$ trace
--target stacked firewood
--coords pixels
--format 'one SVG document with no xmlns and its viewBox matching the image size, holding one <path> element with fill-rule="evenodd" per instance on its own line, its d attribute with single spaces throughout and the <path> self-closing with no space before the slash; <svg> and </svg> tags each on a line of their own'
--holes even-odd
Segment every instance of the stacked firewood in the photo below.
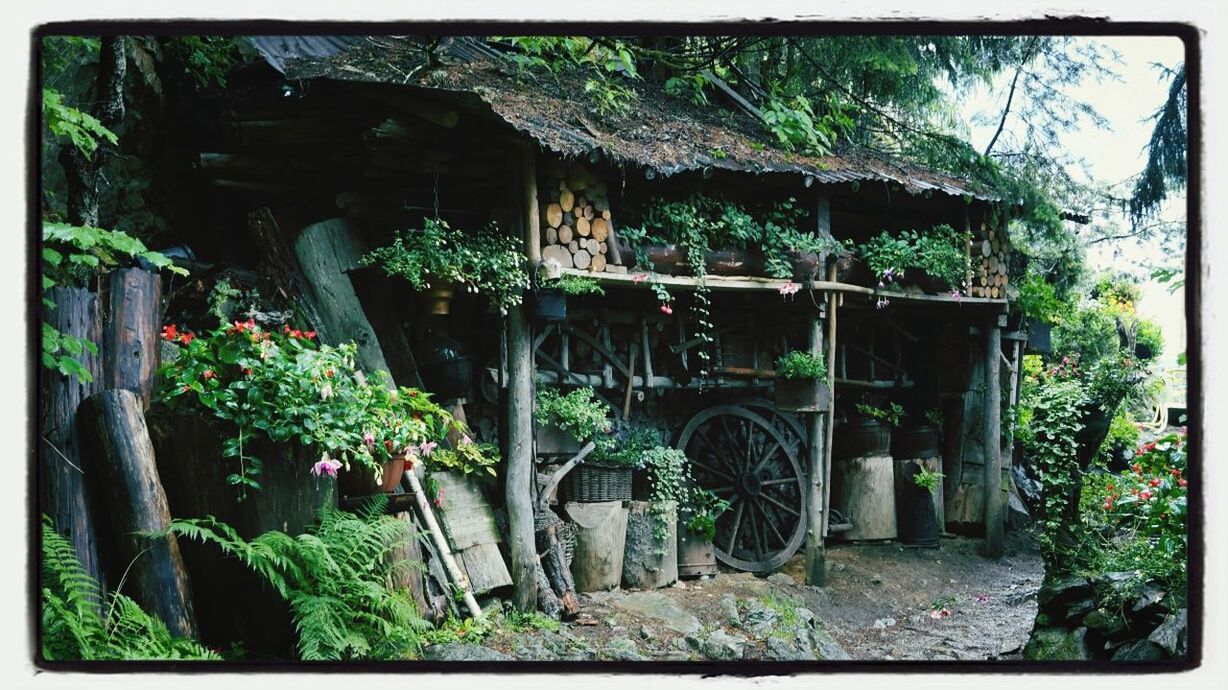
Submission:
<svg viewBox="0 0 1228 690">
<path fill-rule="evenodd" d="M 969 251 L 972 259 L 973 273 L 969 291 L 970 296 L 989 298 L 1004 298 L 1009 284 L 1007 261 L 1009 253 L 1009 245 L 1004 228 L 995 228 L 983 223 L 979 237 L 969 240 Z"/>
<path fill-rule="evenodd" d="M 542 222 L 543 260 L 554 261 L 564 268 L 574 268 L 596 272 L 625 272 L 616 240 L 606 183 L 582 163 L 574 163 L 566 169 L 560 160 L 548 167 L 545 182 L 540 188 L 539 200 L 542 205 L 541 218 Z"/>
</svg>

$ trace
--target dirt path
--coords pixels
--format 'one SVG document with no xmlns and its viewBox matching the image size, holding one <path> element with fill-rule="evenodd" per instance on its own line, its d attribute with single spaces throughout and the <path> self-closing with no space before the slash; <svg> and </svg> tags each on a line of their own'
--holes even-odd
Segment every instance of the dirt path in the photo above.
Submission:
<svg viewBox="0 0 1228 690">
<path fill-rule="evenodd" d="M 482 644 L 505 659 L 704 660 L 812 659 L 899 660 L 988 660 L 1017 658 L 1029 634 L 1036 611 L 1036 593 L 1043 578 L 1041 558 L 1027 535 L 1008 535 L 1004 557 L 993 562 L 979 555 L 980 540 L 957 537 L 943 538 L 940 549 L 908 549 L 895 544 L 838 545 L 828 549 L 829 583 L 821 588 L 802 585 L 803 557 L 795 557 L 782 572 L 763 579 L 747 573 L 724 571 L 712 579 L 682 582 L 661 590 L 596 592 L 582 595 L 583 621 L 564 624 L 558 632 L 500 629 Z"/>
<path fill-rule="evenodd" d="M 1033 541 L 1027 534 L 1013 533 L 1008 536 L 1004 557 L 994 562 L 979 555 L 980 539 L 944 538 L 939 549 L 908 549 L 895 544 L 837 545 L 828 549 L 830 580 L 825 588 L 798 587 L 794 590 L 824 622 L 829 630 L 854 659 L 881 660 L 990 660 L 1017 657 L 1030 632 L 1036 612 L 1036 593 L 1043 579 L 1043 564 Z M 794 558 L 785 571 L 800 580 L 802 563 Z"/>
</svg>

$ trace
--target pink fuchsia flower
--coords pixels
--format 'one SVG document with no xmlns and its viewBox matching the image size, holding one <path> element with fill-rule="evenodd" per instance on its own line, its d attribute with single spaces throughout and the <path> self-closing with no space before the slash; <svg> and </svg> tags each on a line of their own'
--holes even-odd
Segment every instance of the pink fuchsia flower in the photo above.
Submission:
<svg viewBox="0 0 1228 690">
<path fill-rule="evenodd" d="M 1139 498 L 1142 500 L 1149 500 L 1153 495 L 1153 493 L 1149 491 L 1144 491 L 1139 494 Z"/>
<path fill-rule="evenodd" d="M 673 313 L 672 309 L 668 303 L 664 303 L 660 305 L 660 310 L 663 314 L 670 315 Z"/>
<path fill-rule="evenodd" d="M 947 608 L 943 607 L 943 608 L 930 611 L 930 617 L 934 619 L 940 619 L 948 617 L 951 615 L 951 611 Z"/>
<path fill-rule="evenodd" d="M 368 431 L 363 436 L 363 441 L 369 448 L 373 448 L 375 444 L 376 439 L 373 433 Z"/>
<path fill-rule="evenodd" d="M 310 472 L 317 476 L 321 476 L 325 474 L 335 478 L 337 475 L 337 470 L 342 466 L 342 462 L 329 458 L 325 453 L 320 460 L 314 464 Z"/>
<path fill-rule="evenodd" d="M 633 283 L 638 284 L 644 282 L 648 277 L 646 273 L 637 273 L 632 275 L 632 279 Z"/>
<path fill-rule="evenodd" d="M 320 395 L 322 400 L 326 400 L 331 396 L 333 392 L 331 385 L 332 384 L 327 383 L 320 389 Z"/>
<path fill-rule="evenodd" d="M 801 288 L 800 284 L 792 282 L 783 284 L 779 289 L 780 296 L 786 296 L 796 294 Z"/>
<path fill-rule="evenodd" d="M 425 441 L 418 445 L 417 450 L 422 457 L 430 457 L 431 454 L 437 446 L 437 442 L 431 441 Z"/>
<path fill-rule="evenodd" d="M 433 502 L 437 508 L 442 508 L 442 503 L 443 489 L 444 488 L 440 487 Z"/>
<path fill-rule="evenodd" d="M 365 375 L 361 370 L 355 370 L 354 377 L 360 386 L 367 386 L 367 381 Z"/>
<path fill-rule="evenodd" d="M 460 440 L 458 445 L 469 445 L 474 443 L 470 436 L 466 434 L 462 436 Z"/>
<path fill-rule="evenodd" d="M 962 299 L 962 295 L 959 289 L 952 289 L 951 296 L 959 303 Z"/>
</svg>

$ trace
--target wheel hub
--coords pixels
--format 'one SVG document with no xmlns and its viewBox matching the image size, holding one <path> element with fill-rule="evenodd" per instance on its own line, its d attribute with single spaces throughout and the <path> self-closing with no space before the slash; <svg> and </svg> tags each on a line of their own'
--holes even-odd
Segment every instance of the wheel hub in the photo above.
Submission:
<svg viewBox="0 0 1228 690">
<path fill-rule="evenodd" d="M 763 486 L 761 479 L 756 472 L 744 471 L 738 475 L 737 487 L 740 494 L 744 497 L 755 497 L 761 494 Z"/>
</svg>

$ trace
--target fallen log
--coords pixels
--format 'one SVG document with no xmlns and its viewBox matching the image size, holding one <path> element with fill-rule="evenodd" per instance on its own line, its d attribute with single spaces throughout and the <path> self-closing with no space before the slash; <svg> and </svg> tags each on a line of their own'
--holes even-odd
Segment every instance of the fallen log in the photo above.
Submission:
<svg viewBox="0 0 1228 690">
<path fill-rule="evenodd" d="M 99 493 L 103 496 L 116 555 L 126 568 L 116 586 L 164 622 L 173 635 L 194 638 L 198 636 L 187 575 L 176 539 L 171 534 L 152 538 L 147 535 L 164 531 L 171 520 L 169 506 L 158 475 L 153 449 L 137 393 L 126 390 L 107 390 L 91 396 L 82 403 L 79 415 L 85 438 L 89 440 L 86 469 L 97 473 Z"/>
</svg>

